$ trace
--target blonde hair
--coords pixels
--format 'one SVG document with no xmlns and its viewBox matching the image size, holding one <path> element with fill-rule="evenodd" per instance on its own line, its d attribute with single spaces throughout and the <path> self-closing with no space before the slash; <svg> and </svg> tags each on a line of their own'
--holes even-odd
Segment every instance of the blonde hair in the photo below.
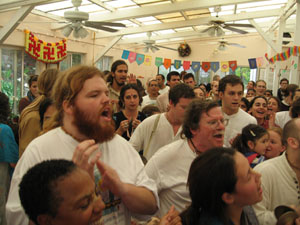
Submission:
<svg viewBox="0 0 300 225">
<path fill-rule="evenodd" d="M 54 116 L 52 117 L 50 126 L 46 130 L 50 130 L 63 125 L 63 102 L 67 100 L 70 104 L 74 104 L 74 101 L 77 95 L 82 89 L 85 81 L 95 76 L 99 76 L 104 79 L 102 72 L 95 67 L 89 66 L 79 65 L 81 66 L 76 66 L 69 69 L 64 72 L 55 83 L 52 94 L 52 99 L 57 110 Z"/>
</svg>

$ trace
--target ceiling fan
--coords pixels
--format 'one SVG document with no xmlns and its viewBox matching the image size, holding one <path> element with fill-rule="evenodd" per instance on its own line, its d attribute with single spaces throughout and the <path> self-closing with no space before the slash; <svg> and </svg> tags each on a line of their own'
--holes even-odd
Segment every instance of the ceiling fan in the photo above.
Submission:
<svg viewBox="0 0 300 225">
<path fill-rule="evenodd" d="M 219 45 L 217 49 L 221 51 L 225 51 L 227 48 L 227 46 L 232 46 L 240 48 L 246 48 L 246 46 L 238 44 L 239 43 L 231 43 L 223 39 L 218 42 L 219 44 Z"/>
<path fill-rule="evenodd" d="M 88 31 L 83 27 L 89 27 L 110 32 L 115 32 L 119 30 L 112 28 L 111 27 L 111 26 L 116 27 L 126 27 L 124 24 L 120 23 L 105 22 L 93 21 L 88 21 L 89 17 L 89 15 L 87 12 L 79 11 L 78 7 L 82 4 L 82 0 L 72 0 L 72 3 L 76 10 L 72 11 L 65 11 L 64 14 L 64 18 L 67 20 L 62 22 L 63 23 L 67 23 L 66 25 L 59 28 L 57 29 L 61 29 L 62 34 L 66 37 L 68 37 L 71 33 L 73 30 L 73 34 L 74 38 L 84 38 L 89 34 Z"/>
<path fill-rule="evenodd" d="M 161 49 L 159 48 L 164 48 L 170 50 L 177 51 L 177 49 L 172 48 L 159 45 L 157 45 L 155 44 L 155 40 L 151 40 L 151 36 L 152 34 L 151 32 L 147 32 L 148 39 L 143 41 L 143 42 L 145 46 L 143 49 L 143 50 L 146 54 L 150 50 L 154 53 L 159 50 Z"/>
<path fill-rule="evenodd" d="M 251 24 L 246 24 L 228 23 L 223 22 L 225 21 L 219 20 L 213 20 L 209 22 L 210 27 L 207 28 L 201 31 L 201 33 L 206 33 L 210 36 L 214 37 L 215 36 L 223 36 L 225 33 L 224 29 L 225 29 L 238 33 L 243 34 L 247 34 L 248 32 L 244 30 L 236 28 L 236 27 L 247 28 L 253 28 L 255 27 Z"/>
</svg>

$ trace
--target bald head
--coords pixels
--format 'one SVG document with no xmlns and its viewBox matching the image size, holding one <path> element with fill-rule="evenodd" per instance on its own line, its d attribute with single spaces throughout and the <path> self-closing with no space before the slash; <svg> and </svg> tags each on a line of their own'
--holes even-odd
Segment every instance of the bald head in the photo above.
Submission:
<svg viewBox="0 0 300 225">
<path fill-rule="evenodd" d="M 295 138 L 300 141 L 300 134 L 299 136 L 300 128 L 300 118 L 290 120 L 284 127 L 283 132 L 283 140 L 286 145 L 287 143 L 288 138 L 292 137 Z"/>
</svg>

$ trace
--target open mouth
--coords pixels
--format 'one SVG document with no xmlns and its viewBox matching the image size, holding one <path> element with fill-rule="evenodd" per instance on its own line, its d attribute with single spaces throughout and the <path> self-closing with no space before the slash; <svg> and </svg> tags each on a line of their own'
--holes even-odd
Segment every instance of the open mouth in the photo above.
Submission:
<svg viewBox="0 0 300 225">
<path fill-rule="evenodd" d="M 224 140 L 223 139 L 224 135 L 222 134 L 216 134 L 212 136 L 215 138 L 220 139 Z"/>
<path fill-rule="evenodd" d="M 105 118 L 105 120 L 109 120 L 110 122 L 111 118 L 111 109 L 108 107 L 106 108 L 102 111 L 100 115 L 102 115 L 100 116 Z"/>
</svg>

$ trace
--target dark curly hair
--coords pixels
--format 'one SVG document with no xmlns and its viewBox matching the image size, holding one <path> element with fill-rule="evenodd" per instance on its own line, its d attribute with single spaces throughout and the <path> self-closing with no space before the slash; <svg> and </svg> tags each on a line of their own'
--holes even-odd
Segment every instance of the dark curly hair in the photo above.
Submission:
<svg viewBox="0 0 300 225">
<path fill-rule="evenodd" d="M 137 91 L 139 98 L 139 106 L 142 103 L 143 99 L 140 92 L 139 88 L 136 84 L 132 84 L 131 83 L 124 85 L 121 89 L 119 99 L 119 103 L 118 101 L 120 108 L 124 108 L 125 107 L 124 102 L 125 92 L 130 89 L 133 89 Z"/>
<path fill-rule="evenodd" d="M 11 112 L 9 103 L 9 99 L 8 96 L 1 92 L 0 93 L 0 123 L 7 124 L 9 123 Z"/>
<path fill-rule="evenodd" d="M 60 196 L 58 196 L 56 189 L 57 183 L 60 179 L 67 176 L 71 173 L 77 168 L 75 164 L 71 161 L 61 159 L 59 160 L 50 160 L 44 161 L 30 168 L 27 172 L 23 177 L 21 182 L 19 185 L 19 192 L 20 200 L 25 212 L 34 223 L 38 225 L 37 219 L 39 215 L 43 214 L 47 214 L 55 217 L 60 204 L 62 200 Z"/>
</svg>

